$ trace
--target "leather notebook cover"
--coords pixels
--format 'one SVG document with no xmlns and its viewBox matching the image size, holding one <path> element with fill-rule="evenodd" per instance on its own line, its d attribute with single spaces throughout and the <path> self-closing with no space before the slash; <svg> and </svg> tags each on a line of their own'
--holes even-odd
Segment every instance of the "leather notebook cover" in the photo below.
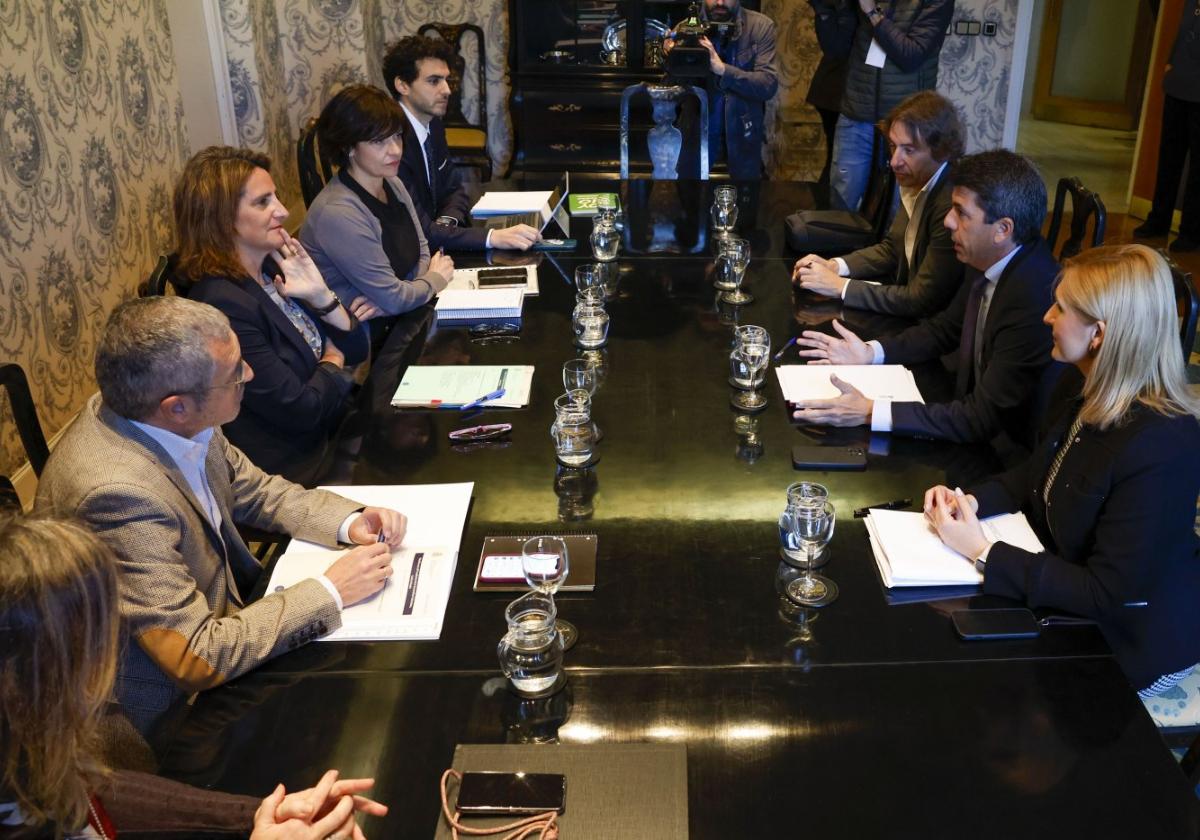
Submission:
<svg viewBox="0 0 1200 840">
<path fill-rule="evenodd" d="M 687 756 L 684 744 L 457 745 L 452 766 L 459 771 L 480 771 L 560 773 L 566 777 L 565 811 L 559 817 L 561 837 L 571 840 L 612 840 L 616 838 L 653 838 L 663 840 L 688 838 Z M 483 827 L 502 825 L 518 817 L 472 817 L 461 818 L 464 825 Z M 450 840 L 452 834 L 444 816 L 440 816 L 435 840 Z M 449 801 L 452 809 L 457 798 L 457 782 L 449 781 Z"/>
<path fill-rule="evenodd" d="M 485 536 L 477 568 L 473 588 L 476 592 L 523 592 L 529 590 L 529 586 L 521 575 L 519 562 L 525 541 L 536 535 Z M 568 576 L 559 591 L 591 591 L 595 589 L 598 537 L 594 534 L 567 533 L 554 535 L 563 539 L 567 546 L 569 561 Z M 515 577 L 504 581 L 482 580 L 485 560 L 490 556 L 515 557 Z"/>
</svg>

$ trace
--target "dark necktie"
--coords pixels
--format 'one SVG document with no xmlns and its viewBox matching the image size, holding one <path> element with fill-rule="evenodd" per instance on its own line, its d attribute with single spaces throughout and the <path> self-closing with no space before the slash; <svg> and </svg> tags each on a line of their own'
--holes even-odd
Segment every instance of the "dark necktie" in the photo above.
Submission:
<svg viewBox="0 0 1200 840">
<path fill-rule="evenodd" d="M 436 169 L 434 163 L 432 149 L 432 137 L 427 135 L 424 145 L 425 164 L 427 171 L 429 189 L 435 205 L 437 204 L 436 173 Z"/>
<path fill-rule="evenodd" d="M 960 342 L 955 393 L 957 399 L 966 395 L 974 367 L 975 349 L 975 340 L 982 299 L 988 281 L 986 275 L 980 273 L 974 280 L 967 300 Z"/>
</svg>

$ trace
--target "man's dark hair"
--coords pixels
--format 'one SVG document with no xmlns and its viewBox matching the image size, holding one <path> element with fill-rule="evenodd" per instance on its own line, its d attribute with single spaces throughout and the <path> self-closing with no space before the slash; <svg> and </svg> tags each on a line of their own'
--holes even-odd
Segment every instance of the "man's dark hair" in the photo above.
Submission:
<svg viewBox="0 0 1200 840">
<path fill-rule="evenodd" d="M 933 158 L 940 162 L 956 160 L 965 153 L 965 132 L 958 110 L 954 104 L 937 92 L 930 90 L 922 90 L 911 95 L 895 106 L 878 126 L 886 138 L 894 124 L 898 123 L 906 127 L 914 140 L 918 140 L 929 148 Z"/>
<path fill-rule="evenodd" d="M 425 59 L 440 59 L 453 69 L 456 58 L 456 54 L 450 44 L 445 41 L 424 36 L 415 35 L 405 37 L 391 45 L 383 58 L 382 71 L 387 88 L 394 97 L 399 98 L 400 94 L 396 87 L 397 78 L 407 84 L 412 84 L 418 76 L 418 61 Z"/>
<path fill-rule="evenodd" d="M 381 89 L 368 85 L 358 84 L 341 89 L 326 105 L 318 118 L 316 129 L 320 146 L 336 166 L 343 167 L 348 164 L 350 151 L 356 143 L 383 139 L 399 133 L 405 124 L 406 118 L 400 106 Z"/>
<path fill-rule="evenodd" d="M 954 186 L 971 190 L 977 197 L 977 202 L 984 212 L 986 222 L 990 224 L 1004 217 L 1011 218 L 1014 227 L 1013 238 L 1017 243 L 1024 244 L 1036 239 L 1040 234 L 1047 207 L 1047 191 L 1041 176 L 1034 163 L 1027 157 L 1005 149 L 996 149 L 962 157 L 953 165 L 952 176 Z"/>
</svg>

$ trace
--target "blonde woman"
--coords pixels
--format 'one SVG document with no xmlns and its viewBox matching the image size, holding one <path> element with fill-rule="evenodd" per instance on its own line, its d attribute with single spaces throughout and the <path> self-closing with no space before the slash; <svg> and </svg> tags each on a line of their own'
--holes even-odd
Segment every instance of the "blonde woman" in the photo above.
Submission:
<svg viewBox="0 0 1200 840">
<path fill-rule="evenodd" d="M 1047 425 L 1047 434 L 1025 463 L 966 494 L 938 485 L 925 493 L 925 513 L 946 544 L 977 564 L 984 574 L 984 592 L 1022 600 L 1030 606 L 1055 608 L 1096 620 L 1131 682 L 1145 697 L 1161 692 L 1177 683 L 1200 658 L 1200 568 L 1194 524 L 1200 479 L 1200 401 L 1188 390 L 1180 348 L 1172 279 L 1163 257 L 1143 245 L 1092 248 L 1066 264 L 1045 321 L 1053 330 L 1053 358 L 1073 365 L 1083 377 L 1081 392 Z M 976 517 L 1023 509 L 1046 550 L 1036 555 L 1003 542 L 988 543 Z"/>
<path fill-rule="evenodd" d="M 0 515 L 0 838 L 79 838 L 111 840 L 120 831 L 138 833 L 202 831 L 207 836 L 245 837 L 252 830 L 251 840 L 321 840 L 328 837 L 363 840 L 353 818 L 356 810 L 383 816 L 387 807 L 357 795 L 371 786 L 372 779 L 337 780 L 336 770 L 328 772 L 314 788 L 288 795 L 281 784 L 264 800 L 203 790 L 145 774 L 106 770 L 99 758 L 98 729 L 114 683 L 118 648 L 118 585 L 116 561 L 105 544 L 81 525 L 71 522 Z"/>
</svg>

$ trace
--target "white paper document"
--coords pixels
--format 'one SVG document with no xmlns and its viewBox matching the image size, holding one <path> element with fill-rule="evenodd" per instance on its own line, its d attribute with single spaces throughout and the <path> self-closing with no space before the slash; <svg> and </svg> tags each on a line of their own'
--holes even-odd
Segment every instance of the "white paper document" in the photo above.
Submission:
<svg viewBox="0 0 1200 840">
<path fill-rule="evenodd" d="M 812 399 L 834 399 L 842 393 L 830 381 L 831 374 L 836 374 L 839 378 L 855 387 L 869 399 L 910 402 L 924 402 L 911 371 L 900 365 L 783 365 L 775 368 L 785 400 L 792 403 Z"/>
<path fill-rule="evenodd" d="M 552 189 L 542 191 L 487 191 L 472 208 L 470 212 L 471 217 L 480 218 L 489 216 L 521 213 L 538 212 L 548 205 L 553 194 Z"/>
<path fill-rule="evenodd" d="M 870 66 L 878 68 L 884 68 L 886 61 L 886 53 L 876 40 L 872 38 L 865 60 L 865 63 Z"/>
<path fill-rule="evenodd" d="M 439 321 L 450 320 L 504 318 L 521 319 L 525 289 L 518 287 L 487 289 L 478 289 L 466 288 L 453 289 L 448 286 L 438 296 L 435 308 Z"/>
<path fill-rule="evenodd" d="M 975 569 L 974 563 L 944 544 L 921 512 L 872 509 L 864 521 L 867 527 L 874 556 L 882 578 L 887 587 L 979 585 L 983 575 Z M 988 540 L 1005 542 L 1032 552 L 1045 551 L 1022 512 L 997 515 L 980 521 Z"/>
<path fill-rule="evenodd" d="M 407 369 L 391 401 L 391 405 L 402 408 L 461 408 L 503 388 L 503 395 L 481 402 L 481 407 L 520 408 L 529 403 L 534 366 L 518 365 L 504 366 L 452 365 L 411 365 Z"/>
<path fill-rule="evenodd" d="M 446 291 L 461 290 L 476 290 L 480 288 L 478 276 L 480 272 L 492 270 L 494 266 L 485 268 L 469 268 L 455 269 L 450 282 L 439 296 L 444 295 Z M 523 284 L 516 284 L 512 286 L 498 286 L 492 287 L 497 289 L 518 288 L 522 290 L 525 296 L 535 296 L 540 293 L 537 269 L 534 265 L 516 266 L 515 269 L 525 271 L 525 280 Z"/>
<path fill-rule="evenodd" d="M 357 640 L 410 640 L 439 638 L 457 561 L 458 551 L 473 489 L 473 483 L 381 486 L 340 486 L 323 488 L 368 505 L 390 507 L 408 516 L 408 526 L 402 546 L 393 552 L 393 574 L 382 590 L 370 598 L 342 610 L 342 627 L 323 637 L 322 641 Z M 277 563 L 267 589 L 269 593 L 323 573 L 347 549 L 331 549 L 295 539 Z"/>
</svg>

